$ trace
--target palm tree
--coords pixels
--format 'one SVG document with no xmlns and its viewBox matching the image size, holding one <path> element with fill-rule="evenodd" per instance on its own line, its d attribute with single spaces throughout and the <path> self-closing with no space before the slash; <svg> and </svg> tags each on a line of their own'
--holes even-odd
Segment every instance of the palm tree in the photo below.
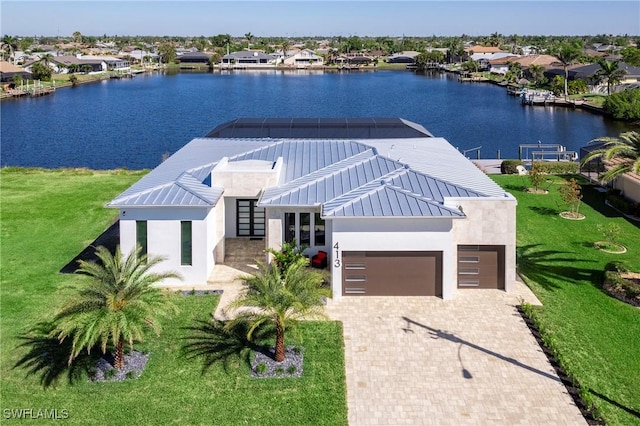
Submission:
<svg viewBox="0 0 640 426">
<path fill-rule="evenodd" d="M 619 68 L 619 61 L 609 61 L 605 59 L 603 60 L 597 61 L 601 68 L 601 69 L 596 72 L 596 76 L 600 79 L 605 80 L 607 84 L 607 94 L 610 95 L 612 86 L 619 83 L 627 72 L 627 71 Z"/>
<path fill-rule="evenodd" d="M 286 56 L 287 52 L 290 48 L 291 47 L 290 43 L 288 39 L 283 39 L 283 40 L 281 43 L 281 47 L 283 55 L 283 61 Z"/>
<path fill-rule="evenodd" d="M 537 84 L 538 84 L 544 75 L 545 68 L 541 65 L 533 64 L 529 66 L 529 72 L 531 76 Z"/>
<path fill-rule="evenodd" d="M 247 39 L 248 44 L 247 48 L 250 49 L 250 43 L 254 37 L 250 32 L 245 34 L 245 38 Z"/>
<path fill-rule="evenodd" d="M 4 50 L 6 51 L 8 55 L 8 59 L 10 59 L 13 54 L 14 54 L 16 49 L 18 48 L 18 40 L 14 37 L 9 35 L 5 35 L 2 39 L 3 49 Z M 14 56 L 14 64 L 16 63 L 16 59 Z"/>
<path fill-rule="evenodd" d="M 265 325 L 274 325 L 276 336 L 274 361 L 279 362 L 285 360 L 285 350 L 284 339 L 286 330 L 295 326 L 299 320 L 307 318 L 322 317 L 323 296 L 328 295 L 328 290 L 322 287 L 323 274 L 318 271 L 308 269 L 308 259 L 304 258 L 291 264 L 286 270 L 281 272 L 277 265 L 260 265 L 260 272 L 243 278 L 244 289 L 240 296 L 229 305 L 230 309 L 249 308 L 249 310 L 241 312 L 236 318 L 229 322 L 229 328 L 236 327 L 238 323 L 244 322 L 250 325 L 246 337 L 250 340 L 254 331 Z"/>
<path fill-rule="evenodd" d="M 606 170 L 600 177 L 604 182 L 608 182 L 619 176 L 629 172 L 640 174 L 640 133 L 635 131 L 620 133 L 619 137 L 603 137 L 592 140 L 590 143 L 604 143 L 602 148 L 593 151 L 583 158 L 582 163 L 583 165 L 594 159 L 598 158 L 606 161 L 617 160 L 616 163 Z"/>
<path fill-rule="evenodd" d="M 124 345 L 126 340 L 132 348 L 134 341 L 142 340 L 146 326 L 157 333 L 161 330 L 158 319 L 175 311 L 175 307 L 154 284 L 169 278 L 181 278 L 174 272 L 155 273 L 149 271 L 165 259 L 158 257 L 148 257 L 142 254 L 139 246 L 124 258 L 118 245 L 114 256 L 103 245 L 95 250 L 100 263 L 80 261 L 77 272 L 89 276 L 91 280 L 89 285 L 81 289 L 71 302 L 63 308 L 54 318 L 55 328 L 51 335 L 62 341 L 67 338 L 72 339 L 71 352 L 69 356 L 69 364 L 84 349 L 89 350 L 100 343 L 102 352 L 106 353 L 107 344 L 111 342 L 115 347 L 114 360 L 114 368 L 118 369 L 124 367 Z"/>
<path fill-rule="evenodd" d="M 564 43 L 558 47 L 554 53 L 554 56 L 562 63 L 564 72 L 564 97 L 566 101 L 568 94 L 568 66 L 574 63 L 579 59 L 582 54 L 581 50 L 575 46 L 570 44 Z"/>
</svg>

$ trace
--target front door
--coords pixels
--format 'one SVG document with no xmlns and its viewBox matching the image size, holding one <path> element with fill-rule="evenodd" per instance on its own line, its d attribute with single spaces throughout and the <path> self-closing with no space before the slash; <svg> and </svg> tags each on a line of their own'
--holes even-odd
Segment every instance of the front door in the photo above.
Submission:
<svg viewBox="0 0 640 426">
<path fill-rule="evenodd" d="M 236 220 L 238 237 L 265 237 L 265 210 L 256 206 L 258 199 L 237 199 L 237 215 Z"/>
</svg>

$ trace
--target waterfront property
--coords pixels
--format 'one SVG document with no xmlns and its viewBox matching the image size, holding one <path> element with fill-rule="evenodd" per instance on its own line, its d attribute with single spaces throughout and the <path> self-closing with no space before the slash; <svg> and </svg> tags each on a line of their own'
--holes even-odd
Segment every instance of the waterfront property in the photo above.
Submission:
<svg viewBox="0 0 640 426">
<path fill-rule="evenodd" d="M 120 243 L 125 253 L 140 244 L 147 253 L 168 258 L 161 267 L 179 271 L 188 285 L 204 284 L 217 264 L 225 261 L 225 240 L 230 238 L 263 239 L 265 249 L 294 241 L 306 247 L 305 253 L 312 257 L 322 251 L 327 254 L 334 298 L 359 295 L 428 295 L 451 299 L 458 289 L 493 288 L 511 291 L 515 276 L 515 199 L 486 176 L 443 138 L 433 137 L 423 126 L 401 119 L 237 119 L 217 127 L 205 137 L 195 139 L 106 205 L 120 210 Z"/>
<path fill-rule="evenodd" d="M 275 65 L 277 60 L 275 56 L 257 51 L 239 51 L 237 52 L 232 52 L 222 57 L 222 66 L 225 67 L 233 66 L 234 68 L 261 67 L 269 65 Z"/>
</svg>

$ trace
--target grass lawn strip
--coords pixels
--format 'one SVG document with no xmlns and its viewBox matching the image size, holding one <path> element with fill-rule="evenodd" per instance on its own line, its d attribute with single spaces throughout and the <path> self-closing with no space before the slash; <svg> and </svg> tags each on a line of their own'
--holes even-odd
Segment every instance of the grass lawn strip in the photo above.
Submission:
<svg viewBox="0 0 640 426">
<path fill-rule="evenodd" d="M 604 204 L 604 195 L 589 185 L 582 185 L 584 197 L 579 211 L 587 217 L 580 221 L 567 221 L 557 215 L 567 209 L 557 190 L 551 187 L 549 195 L 542 197 L 525 192 L 528 181 L 519 176 L 493 176 L 495 181 L 518 198 L 517 237 L 518 270 L 543 304 L 537 312 L 542 328 L 559 352 L 560 360 L 567 372 L 577 379 L 583 388 L 585 399 L 593 403 L 608 424 L 640 425 L 640 318 L 640 310 L 607 295 L 602 289 L 605 265 L 612 261 L 625 261 L 632 271 L 640 271 L 640 228 Z M 625 254 L 608 254 L 596 249 L 593 243 L 603 239 L 596 226 L 615 221 L 622 229 L 618 242 L 629 249 Z M 558 188 L 564 178 L 553 176 L 553 182 Z"/>
<path fill-rule="evenodd" d="M 25 376 L 25 370 L 12 368 L 25 352 L 15 349 L 20 342 L 16 337 L 40 321 L 49 319 L 78 285 L 80 276 L 58 274 L 60 269 L 103 231 L 116 217 L 115 211 L 103 208 L 106 202 L 139 179 L 145 172 L 95 172 L 83 170 L 57 170 L 53 171 L 12 169 L 0 170 L 0 200 L 2 207 L 1 249 L 0 324 L 3 350 L 0 355 L 2 409 L 66 409 L 70 415 L 65 421 L 71 424 L 102 425 L 107 418 L 110 424 L 276 424 L 281 423 L 338 425 L 347 423 L 342 327 L 338 322 L 306 322 L 301 325 L 302 343 L 289 336 L 287 344 L 302 344 L 305 349 L 303 378 L 252 379 L 247 365 L 239 364 L 227 372 L 218 365 L 203 374 L 198 360 L 187 360 L 180 351 L 185 329 L 195 319 L 209 319 L 219 299 L 217 295 L 188 297 L 172 294 L 181 312 L 164 325 L 163 333 L 157 338 L 152 336 L 134 348 L 152 354 L 145 369 L 138 379 L 121 382 L 93 383 L 84 377 L 70 385 L 64 377 L 54 386 L 43 389 L 38 375 Z"/>
</svg>

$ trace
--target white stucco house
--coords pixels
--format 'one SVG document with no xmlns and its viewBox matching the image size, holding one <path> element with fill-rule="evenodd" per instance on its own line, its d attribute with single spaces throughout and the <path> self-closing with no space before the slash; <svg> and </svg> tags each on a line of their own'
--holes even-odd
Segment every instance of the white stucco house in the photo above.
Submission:
<svg viewBox="0 0 640 426">
<path fill-rule="evenodd" d="M 308 247 L 306 254 L 328 253 L 333 298 L 369 295 L 427 295 L 450 299 L 456 292 L 476 288 L 513 289 L 515 278 L 516 199 L 496 184 L 444 139 L 432 136 L 423 126 L 399 118 L 317 119 L 237 119 L 219 126 L 205 137 L 196 138 L 106 205 L 119 210 L 120 241 L 123 252 L 130 252 L 138 242 L 149 255 L 162 255 L 168 259 L 159 268 L 179 271 L 184 278 L 183 284 L 205 284 L 217 264 L 225 262 L 225 241 L 231 238 L 261 239 L 266 247 L 278 248 L 284 241 L 294 240 Z"/>
</svg>

